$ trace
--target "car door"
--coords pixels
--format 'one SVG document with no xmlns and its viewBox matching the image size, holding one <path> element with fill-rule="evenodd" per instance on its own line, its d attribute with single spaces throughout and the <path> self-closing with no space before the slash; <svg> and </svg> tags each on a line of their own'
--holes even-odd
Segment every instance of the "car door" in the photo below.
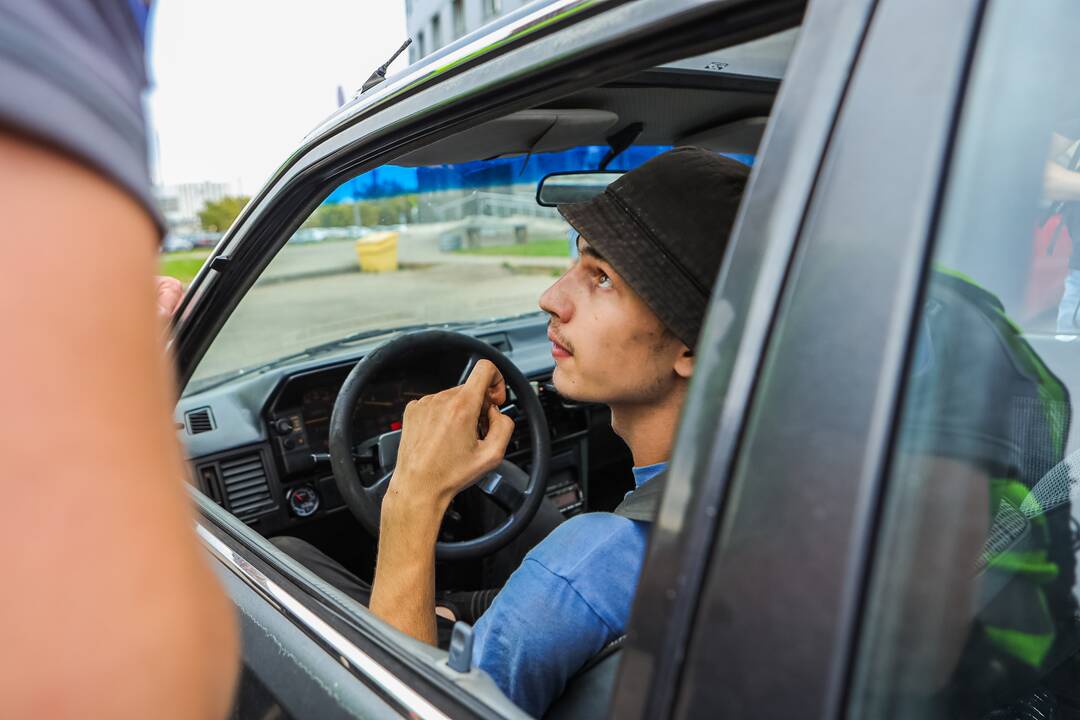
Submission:
<svg viewBox="0 0 1080 720">
<path fill-rule="evenodd" d="M 1046 287 L 1034 250 L 1052 195 L 1049 163 L 1066 164 L 1050 142 L 1076 114 L 1069 64 L 1077 10 L 1069 3 L 1024 4 L 1005 0 L 937 2 L 879 0 L 860 7 L 867 23 L 853 52 L 850 78 L 792 243 L 774 311 L 754 337 L 744 328 L 736 337 L 726 403 L 748 403 L 717 420 L 689 408 L 684 422 L 702 421 L 703 450 L 677 447 L 671 476 L 682 479 L 666 496 L 644 576 L 668 593 L 636 605 L 628 659 L 618 684 L 617 707 L 625 717 L 1073 717 L 1076 711 L 1075 462 L 1076 333 L 1028 312 L 1033 295 L 1068 299 L 1067 287 Z M 744 221 L 725 285 L 717 293 L 738 308 L 736 272 L 742 244 L 761 237 Z M 700 567 L 678 562 L 688 546 L 706 559 Z M 685 656 L 670 650 L 686 637 Z"/>
<path fill-rule="evenodd" d="M 799 23 L 801 3 L 696 2 L 642 1 L 631 3 L 558 2 L 528 7 L 482 38 L 449 48 L 401 78 L 364 96 L 315 132 L 255 198 L 215 250 L 188 293 L 175 324 L 173 348 L 184 384 L 230 313 L 279 248 L 328 191 L 346 177 L 381 163 L 384 157 L 416 147 L 487 118 L 676 57 L 689 55 L 694 49 L 762 35 Z M 295 716 L 513 717 L 517 712 L 483 675 L 452 671 L 439 651 L 416 643 L 351 608 L 348 599 L 276 549 L 197 490 L 198 535 L 207 548 L 242 619 L 244 672 L 237 713 L 243 717 L 265 708 Z"/>
</svg>

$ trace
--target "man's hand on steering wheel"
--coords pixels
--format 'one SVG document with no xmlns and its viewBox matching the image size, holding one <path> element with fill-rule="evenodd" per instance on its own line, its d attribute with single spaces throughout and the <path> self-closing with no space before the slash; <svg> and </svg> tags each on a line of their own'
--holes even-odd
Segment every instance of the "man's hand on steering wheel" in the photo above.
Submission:
<svg viewBox="0 0 1080 720">
<path fill-rule="evenodd" d="M 436 641 L 434 589 L 434 549 L 443 513 L 455 495 L 500 464 L 514 428 L 513 421 L 498 411 L 507 396 L 502 375 L 490 360 L 478 360 L 464 384 L 409 403 L 405 412 L 397 465 L 382 504 L 381 535 L 369 609 L 377 616 L 407 634 L 434 645 Z"/>
<path fill-rule="evenodd" d="M 406 406 L 396 467 L 387 492 L 387 501 L 396 506 L 403 499 L 410 506 L 429 503 L 435 509 L 444 510 L 456 494 L 499 465 L 514 429 L 514 421 L 499 412 L 499 407 L 506 402 L 506 388 L 502 375 L 491 361 L 481 359 L 476 363 L 464 384 L 411 402 Z"/>
</svg>

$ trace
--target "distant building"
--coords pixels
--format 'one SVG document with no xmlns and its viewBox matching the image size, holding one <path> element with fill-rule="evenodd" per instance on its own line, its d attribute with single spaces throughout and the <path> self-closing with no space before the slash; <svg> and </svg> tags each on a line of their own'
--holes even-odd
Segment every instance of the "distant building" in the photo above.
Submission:
<svg viewBox="0 0 1080 720">
<path fill-rule="evenodd" d="M 526 4 L 531 0 L 405 0 L 407 32 L 414 42 L 409 49 L 409 61 L 415 62 L 503 15 Z"/>
<path fill-rule="evenodd" d="M 155 194 L 159 208 L 169 227 L 182 232 L 191 231 L 199 229 L 198 213 L 204 209 L 207 203 L 219 201 L 229 195 L 237 194 L 230 183 L 204 181 L 196 183 L 185 183 L 174 185 L 155 187 Z"/>
</svg>

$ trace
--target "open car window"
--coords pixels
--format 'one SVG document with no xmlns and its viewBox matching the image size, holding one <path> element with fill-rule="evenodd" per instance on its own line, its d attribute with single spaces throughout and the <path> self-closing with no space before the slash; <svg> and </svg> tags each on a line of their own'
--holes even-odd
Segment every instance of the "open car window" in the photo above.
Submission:
<svg viewBox="0 0 1080 720">
<path fill-rule="evenodd" d="M 266 552 L 295 557 L 283 538 L 298 537 L 362 582 L 371 580 L 377 540 L 356 522 L 343 500 L 327 454 L 330 414 L 346 374 L 363 355 L 389 337 L 425 328 L 446 328 L 477 336 L 510 355 L 541 399 L 553 442 L 546 505 L 557 521 L 583 511 L 611 511 L 633 486 L 628 452 L 611 430 L 607 408 L 587 403 L 562 403 L 547 386 L 552 368 L 545 316 L 536 305 L 540 295 L 573 261 L 577 242 L 555 209 L 537 203 L 538 181 L 552 173 L 630 170 L 674 146 L 693 144 L 752 165 L 795 32 L 746 48 L 737 83 L 722 77 L 734 59 L 700 70 L 692 83 L 673 82 L 667 74 L 687 71 L 677 63 L 645 72 L 635 84 L 615 83 L 510 114 L 435 141 L 325 190 L 322 203 L 297 227 L 236 306 L 196 366 L 179 406 L 200 490 L 274 544 Z M 405 401 L 450 386 L 419 357 L 402 363 L 401 377 L 386 378 L 357 404 L 356 415 L 370 437 L 399 431 Z M 543 534 L 535 533 L 503 554 L 454 567 L 438 566 L 438 593 L 464 589 L 496 592 Z M 450 513 L 449 537 L 475 538 L 474 501 L 467 498 Z M 514 433 L 506 458 L 514 461 L 529 451 L 523 433 Z M 400 651 L 429 660 L 440 652 L 405 641 Z M 343 591 L 364 626 L 373 622 L 355 593 Z M 637 126 L 626 145 L 613 149 L 609 137 Z M 343 586 L 308 564 L 299 563 L 340 592 Z M 299 575 L 314 590 L 325 590 L 304 572 Z"/>
</svg>

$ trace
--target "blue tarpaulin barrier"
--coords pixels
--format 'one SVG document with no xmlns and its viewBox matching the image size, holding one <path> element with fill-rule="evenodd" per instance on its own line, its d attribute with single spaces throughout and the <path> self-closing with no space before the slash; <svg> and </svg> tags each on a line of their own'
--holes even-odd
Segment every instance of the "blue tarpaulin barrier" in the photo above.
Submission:
<svg viewBox="0 0 1080 720">
<path fill-rule="evenodd" d="M 343 183 L 329 195 L 324 204 L 350 203 L 364 200 L 393 197 L 406 194 L 466 189 L 477 189 L 518 184 L 535 184 L 550 173 L 596 169 L 610 150 L 605 146 L 584 146 L 560 152 L 423 167 L 407 167 L 388 165 L 374 169 Z M 668 150 L 672 146 L 632 146 L 616 157 L 607 168 L 611 170 L 629 170 Z M 724 154 L 748 165 L 753 165 L 754 155 Z"/>
</svg>

